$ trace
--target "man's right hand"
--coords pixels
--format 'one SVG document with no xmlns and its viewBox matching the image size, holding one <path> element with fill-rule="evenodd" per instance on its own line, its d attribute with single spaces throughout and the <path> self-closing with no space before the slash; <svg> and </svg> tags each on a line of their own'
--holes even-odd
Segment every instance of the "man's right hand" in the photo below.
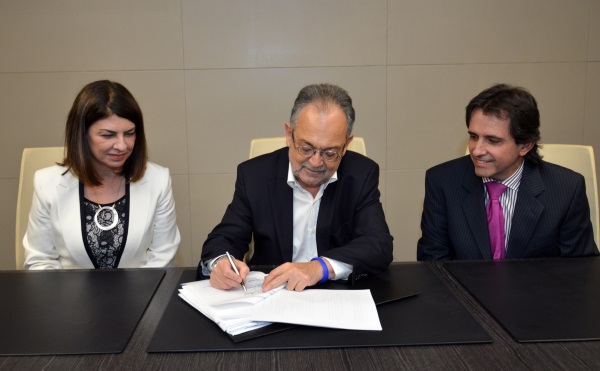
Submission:
<svg viewBox="0 0 600 371">
<path fill-rule="evenodd" d="M 224 290 L 228 290 L 232 288 L 241 288 L 241 282 L 246 280 L 246 277 L 250 271 L 248 266 L 242 261 L 235 259 L 233 259 L 236 266 L 240 274 L 236 274 L 227 258 L 224 258 L 219 260 L 213 269 L 210 276 L 210 283 L 213 287 Z"/>
</svg>

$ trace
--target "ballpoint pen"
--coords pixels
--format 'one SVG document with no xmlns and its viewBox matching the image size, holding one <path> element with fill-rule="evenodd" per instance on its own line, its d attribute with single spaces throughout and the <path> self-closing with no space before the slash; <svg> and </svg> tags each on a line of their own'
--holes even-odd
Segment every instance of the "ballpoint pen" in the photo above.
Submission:
<svg viewBox="0 0 600 371">
<path fill-rule="evenodd" d="M 238 276 L 240 275 L 238 270 L 234 263 L 234 262 L 231 255 L 227 252 L 226 253 L 226 254 L 234 271 Z M 247 289 L 242 279 L 241 285 L 245 292 L 247 293 Z"/>
</svg>

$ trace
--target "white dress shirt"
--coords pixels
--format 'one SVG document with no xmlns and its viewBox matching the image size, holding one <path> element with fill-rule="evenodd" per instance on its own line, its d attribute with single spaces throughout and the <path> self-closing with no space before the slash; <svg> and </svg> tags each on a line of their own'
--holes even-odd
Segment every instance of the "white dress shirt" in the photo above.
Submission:
<svg viewBox="0 0 600 371">
<path fill-rule="evenodd" d="M 316 197 L 313 198 L 312 194 L 303 188 L 297 181 L 292 171 L 291 162 L 288 171 L 288 178 L 287 183 L 293 190 L 293 262 L 308 262 L 313 258 L 318 256 L 316 237 L 317 222 L 321 199 L 325 190 L 329 184 L 337 181 L 337 173 L 336 171 L 327 183 L 321 185 Z M 352 265 L 346 264 L 330 258 L 326 258 L 332 267 L 335 274 L 334 280 L 342 280 L 347 279 L 353 269 Z"/>
</svg>

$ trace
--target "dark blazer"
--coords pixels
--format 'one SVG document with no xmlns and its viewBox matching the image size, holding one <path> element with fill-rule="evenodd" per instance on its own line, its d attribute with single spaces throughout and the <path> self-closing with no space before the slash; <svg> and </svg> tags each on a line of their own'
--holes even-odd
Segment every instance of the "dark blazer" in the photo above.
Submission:
<svg viewBox="0 0 600 371">
<path fill-rule="evenodd" d="M 271 153 L 250 160 L 238 165 L 234 196 L 221 222 L 209 235 L 202 248 L 202 261 L 214 258 L 228 251 L 238 259 L 243 259 L 252 237 L 254 238 L 254 252 L 249 264 L 264 265 L 277 265 L 292 261 L 293 247 L 293 190 L 287 183 L 289 165 L 288 148 L 286 147 Z M 393 240 L 386 223 L 378 189 L 379 167 L 373 160 L 351 151 L 347 151 L 337 170 L 338 180 L 328 185 L 322 197 L 317 222 L 317 247 L 319 255 L 352 265 L 355 277 L 364 273 L 375 273 L 385 270 L 392 260 Z"/>
<path fill-rule="evenodd" d="M 597 255 L 598 251 L 594 240 L 584 178 L 579 174 L 563 167 L 545 162 L 536 166 L 526 159 L 516 202 L 506 254 L 506 258 L 565 257 Z M 471 158 L 467 156 L 432 167 L 426 173 L 426 192 L 421 223 L 422 235 L 418 242 L 417 260 L 482 259 L 491 260 L 491 251 L 485 206 L 484 186 L 481 178 L 476 176 Z"/>
</svg>

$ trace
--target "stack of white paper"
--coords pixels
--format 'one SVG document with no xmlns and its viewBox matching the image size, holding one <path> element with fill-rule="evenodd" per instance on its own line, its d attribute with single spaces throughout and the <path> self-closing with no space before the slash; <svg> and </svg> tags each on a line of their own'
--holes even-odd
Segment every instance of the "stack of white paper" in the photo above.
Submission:
<svg viewBox="0 0 600 371">
<path fill-rule="evenodd" d="M 199 311 L 218 325 L 226 332 L 232 335 L 235 335 L 259 328 L 270 324 L 270 322 L 251 320 L 249 317 L 252 312 L 254 306 L 283 288 L 283 285 L 266 293 L 262 293 L 262 285 L 264 281 L 265 274 L 261 272 L 250 272 L 247 277 L 245 282 L 247 293 L 242 289 L 221 290 L 213 288 L 210 284 L 209 280 L 198 281 L 184 284 L 179 291 L 179 296 Z"/>
<path fill-rule="evenodd" d="M 236 335 L 268 325 L 272 322 L 276 322 L 334 328 L 361 330 L 381 330 L 378 314 L 370 290 L 321 290 L 311 289 L 300 292 L 284 290 L 283 285 L 267 293 L 261 292 L 265 274 L 260 272 L 250 272 L 246 280 L 247 294 L 242 289 L 220 290 L 213 288 L 207 280 L 188 283 L 183 285 L 179 292 L 180 297 L 220 326 L 223 330 L 232 335 Z"/>
</svg>

